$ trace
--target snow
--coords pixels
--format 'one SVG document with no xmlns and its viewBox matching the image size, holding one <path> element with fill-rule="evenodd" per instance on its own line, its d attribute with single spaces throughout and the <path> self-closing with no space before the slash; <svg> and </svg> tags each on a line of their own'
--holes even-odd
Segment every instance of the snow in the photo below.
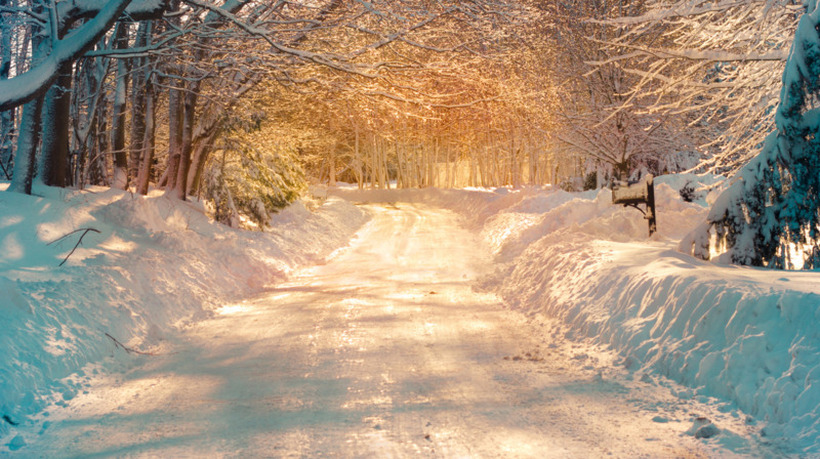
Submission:
<svg viewBox="0 0 820 459">
<path fill-rule="evenodd" d="M 571 193 L 551 188 L 476 190 L 360 190 L 347 186 L 331 190 L 326 201 L 303 200 L 276 215 L 270 232 L 242 232 L 209 222 L 201 205 L 102 189 L 79 192 L 41 188 L 37 197 L 0 192 L 0 287 L 5 301 L 1 303 L 0 406 L 0 454 L 63 455 L 356 455 L 403 456 L 413 454 L 538 456 L 549 450 L 555 455 L 678 456 L 682 455 L 759 456 L 820 453 L 820 279 L 816 272 L 784 272 L 709 263 L 677 251 L 678 244 L 705 215 L 724 184 L 719 177 L 690 174 L 655 178 L 658 232 L 647 239 L 645 219 L 637 210 L 611 204 L 610 190 Z M 102 233 L 89 233 L 64 266 L 58 267 L 82 232 L 48 244 L 77 229 L 94 227 Z M 688 182 L 702 193 L 694 203 L 683 202 L 678 191 Z"/>
<path fill-rule="evenodd" d="M 820 375 L 820 339 L 816 332 L 819 313 L 817 273 L 781 273 L 768 270 L 720 266 L 700 261 L 675 251 L 675 243 L 695 222 L 704 220 L 706 208 L 676 200 L 669 186 L 659 186 L 659 236 L 645 241 L 642 226 L 630 223 L 640 216 L 602 205 L 609 193 L 603 190 L 594 198 L 578 198 L 542 211 L 543 218 L 515 219 L 498 214 L 489 223 L 501 223 L 508 234 L 496 250 L 507 263 L 485 282 L 488 288 L 498 291 L 512 308 L 532 315 L 556 318 L 569 326 L 571 336 L 590 338 L 617 351 L 629 367 L 637 371 L 657 373 L 694 389 L 694 394 L 728 400 L 745 413 L 767 424 L 761 428 L 767 437 L 794 441 L 788 447 L 807 453 L 819 453 L 820 386 L 815 379 Z"/>
<path fill-rule="evenodd" d="M 4 299 L 0 304 L 0 349 L 0 414 L 17 424 L 52 403 L 65 403 L 78 393 L 87 374 L 106 357 L 117 354 L 115 339 L 129 348 L 156 353 L 163 348 L 164 338 L 180 325 L 211 316 L 215 308 L 232 299 L 247 296 L 285 278 L 298 267 L 321 261 L 346 242 L 367 218 L 366 214 L 340 199 L 330 199 L 322 203 L 300 202 L 273 217 L 273 230 L 263 233 L 236 231 L 209 221 L 199 204 L 174 201 L 158 196 L 147 198 L 121 191 L 101 189 L 78 192 L 44 188 L 35 190 L 40 197 L 0 191 L 0 290 Z M 55 243 L 60 237 L 82 228 L 96 228 L 102 234 L 88 233 L 80 246 L 62 267 L 58 267 L 83 233 L 75 233 Z M 0 421 L 0 435 L 10 432 L 10 423 Z M 311 211 L 305 205 L 319 206 Z"/>
<path fill-rule="evenodd" d="M 684 433 L 694 420 L 691 412 L 702 413 L 728 432 L 743 432 L 744 425 L 719 412 L 704 411 L 695 401 L 679 400 L 647 381 L 628 382 L 612 354 L 561 339 L 549 322 L 531 321 L 517 312 L 504 310 L 496 294 L 473 291 L 473 282 L 490 268 L 489 256 L 476 232 L 463 227 L 463 219 L 450 210 L 420 203 L 397 202 L 364 206 L 372 218 L 343 250 L 322 264 L 304 269 L 263 293 L 224 304 L 210 317 L 187 326 L 150 356 L 139 356 L 140 365 L 123 373 L 92 375 L 87 388 L 72 393 L 65 407 L 53 406 L 21 430 L 21 456 L 249 457 L 292 456 L 395 457 L 422 455 L 539 457 L 594 456 L 638 457 L 703 456 L 721 448 Z M 487 193 L 464 195 L 445 193 L 438 197 L 466 203 Z M 754 448 L 734 434 L 726 433 L 722 439 Z"/>
<path fill-rule="evenodd" d="M 660 375 L 692 389 L 690 396 L 715 398 L 729 402 L 733 410 L 747 415 L 763 437 L 785 451 L 820 454 L 820 346 L 820 337 L 816 332 L 820 315 L 820 276 L 811 272 L 798 273 L 734 267 L 705 262 L 677 251 L 678 241 L 708 214 L 708 204 L 720 194 L 722 178 L 687 174 L 683 176 L 663 176 L 655 179 L 659 232 L 647 241 L 645 222 L 635 210 L 612 205 L 609 190 L 580 193 L 528 189 L 497 193 L 484 193 L 484 201 L 474 193 L 435 190 L 414 192 L 407 201 L 432 202 L 461 212 L 482 234 L 496 256 L 497 271 L 482 280 L 483 288 L 499 293 L 510 307 L 533 318 L 556 319 L 567 326 L 568 338 L 588 339 L 611 348 L 621 356 L 623 364 L 634 372 Z M 689 181 L 705 193 L 703 199 L 694 203 L 682 202 L 677 190 Z"/>
<path fill-rule="evenodd" d="M 47 56 L 35 56 L 34 67 L 25 72 L 10 79 L 0 80 L 0 110 L 7 110 L 33 98 L 38 93 L 47 88 L 54 81 L 62 64 L 80 56 L 89 48 L 109 29 L 111 25 L 127 7 L 131 0 L 115 0 L 104 2 L 90 2 L 101 4 L 96 15 L 77 28 L 68 33 L 65 38 L 56 41 Z"/>
</svg>

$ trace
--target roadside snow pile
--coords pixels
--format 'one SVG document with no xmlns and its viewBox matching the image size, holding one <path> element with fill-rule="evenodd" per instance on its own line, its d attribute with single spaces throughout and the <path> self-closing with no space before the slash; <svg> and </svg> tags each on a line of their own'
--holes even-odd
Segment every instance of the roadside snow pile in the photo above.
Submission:
<svg viewBox="0 0 820 459">
<path fill-rule="evenodd" d="M 240 295 L 249 295 L 285 278 L 294 268 L 320 261 L 347 242 L 369 217 L 354 205 L 332 197 L 313 211 L 305 207 L 316 203 L 301 200 L 273 217 L 272 229 L 263 233 L 234 230 L 210 221 L 199 204 L 165 199 L 160 196 L 148 198 L 114 190 L 75 192 L 58 189 L 37 189 L 45 198 L 0 192 L 0 330 L 0 437 L 51 402 L 61 403 L 74 397 L 84 381 L 86 371 L 95 372 L 107 356 L 123 357 L 136 351 L 162 352 L 163 337 L 175 328 L 208 315 L 216 307 Z M 60 265 L 81 238 L 83 243 Z M 119 365 L 107 358 L 105 365 Z"/>
<path fill-rule="evenodd" d="M 762 436 L 789 442 L 789 447 L 808 454 L 820 453 L 820 273 L 784 272 L 711 264 L 677 252 L 677 241 L 706 216 L 706 192 L 693 203 L 684 202 L 677 191 L 694 178 L 658 177 L 656 188 L 659 232 L 649 240 L 646 222 L 637 210 L 611 205 L 610 191 L 569 194 L 559 191 L 524 198 L 486 220 L 483 234 L 502 264 L 498 272 L 483 282 L 486 287 L 499 292 L 510 306 L 531 315 L 541 314 L 563 320 L 576 338 L 591 338 L 617 349 L 629 369 L 657 372 L 694 389 L 693 394 L 716 397 L 735 403 L 740 410 L 763 421 Z M 711 186 L 714 182 L 701 180 L 701 184 Z"/>
</svg>

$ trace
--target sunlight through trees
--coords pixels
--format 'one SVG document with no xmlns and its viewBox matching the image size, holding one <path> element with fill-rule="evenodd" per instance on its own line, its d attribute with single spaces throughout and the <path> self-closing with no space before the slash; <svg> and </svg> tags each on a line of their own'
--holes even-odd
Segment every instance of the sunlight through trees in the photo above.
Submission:
<svg viewBox="0 0 820 459">
<path fill-rule="evenodd" d="M 607 186 L 613 182 L 682 171 L 734 174 L 767 147 L 764 139 L 774 128 L 781 74 L 803 6 L 790 1 L 694 2 L 667 1 L 509 0 L 395 2 L 199 0 L 91 0 L 69 3 L 34 0 L 1 0 L 0 7 L 0 171 L 14 192 L 30 193 L 40 185 L 82 188 L 98 184 L 145 194 L 158 189 L 171 199 L 205 198 L 220 220 L 236 225 L 239 220 L 265 226 L 266 215 L 296 198 L 311 183 L 353 182 L 361 188 L 554 185 L 571 191 Z M 758 203 L 761 215 L 772 210 L 765 192 Z"/>
</svg>

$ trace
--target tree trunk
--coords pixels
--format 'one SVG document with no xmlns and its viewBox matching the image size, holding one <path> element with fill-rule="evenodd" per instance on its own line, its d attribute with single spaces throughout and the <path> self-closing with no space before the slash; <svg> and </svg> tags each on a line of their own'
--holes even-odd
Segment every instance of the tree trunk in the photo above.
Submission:
<svg viewBox="0 0 820 459">
<path fill-rule="evenodd" d="M 92 142 L 91 154 L 88 161 L 86 176 L 89 184 L 106 185 L 110 183 L 108 179 L 108 156 L 109 148 L 107 130 L 107 121 L 108 105 L 105 98 L 102 98 L 97 108 L 97 114 L 95 118 L 94 136 Z"/>
<path fill-rule="evenodd" d="M 188 177 L 191 161 L 193 129 L 195 120 L 195 110 L 198 98 L 199 88 L 199 84 L 196 83 L 191 85 L 184 97 L 183 110 L 183 123 L 177 177 L 175 183 L 175 196 L 181 200 L 186 200 L 187 196 L 187 191 Z"/>
<path fill-rule="evenodd" d="M 194 149 L 188 181 L 189 181 L 188 187 L 191 194 L 199 191 L 203 174 L 209 155 L 213 151 L 212 146 L 213 142 L 216 138 L 220 131 L 219 127 L 215 124 L 206 135 L 199 138 Z"/>
<path fill-rule="evenodd" d="M 11 173 L 13 146 L 13 140 L 15 124 L 14 116 L 15 109 L 0 112 L 0 175 L 6 179 L 11 179 Z M 4 80 L 8 79 L 10 75 L 11 59 L 11 28 L 8 22 L 0 15 L 0 80 Z M 8 6 L 10 0 L 0 0 L 0 7 Z"/>
<path fill-rule="evenodd" d="M 360 190 L 364 188 L 364 175 L 363 162 L 361 158 L 360 145 L 360 134 L 357 126 L 354 126 L 355 143 L 354 144 L 354 165 L 356 169 L 357 175 L 357 183 Z"/>
<path fill-rule="evenodd" d="M 434 170 L 435 170 L 435 164 L 438 155 L 439 143 L 438 139 L 434 138 L 432 147 L 429 152 L 427 162 L 427 187 L 434 187 L 436 186 Z"/>
<path fill-rule="evenodd" d="M 445 170 L 444 184 L 442 188 L 453 188 L 453 180 L 450 161 L 451 161 L 451 156 L 449 146 L 445 146 L 445 155 L 442 162 L 444 166 Z"/>
<path fill-rule="evenodd" d="M 22 193 L 30 195 L 32 191 L 32 184 L 35 172 L 36 161 L 35 157 L 40 138 L 43 101 L 44 97 L 40 96 L 24 105 L 17 145 L 13 177 L 8 190 L 14 192 Z"/>
<path fill-rule="evenodd" d="M 336 186 L 336 151 L 337 145 L 333 145 L 335 146 L 329 150 L 327 161 L 328 167 L 328 186 Z"/>
<path fill-rule="evenodd" d="M 128 78 L 127 59 L 118 59 L 115 95 L 112 113 L 113 123 L 112 144 L 114 159 L 112 188 L 127 190 L 129 184 L 128 167 L 128 158 L 125 150 L 126 108 Z M 118 22 L 116 29 L 115 49 L 126 49 L 128 45 L 128 22 Z"/>
<path fill-rule="evenodd" d="M 108 66 L 107 62 L 100 58 L 83 60 L 77 71 L 76 81 L 74 85 L 77 96 L 73 98 L 72 105 L 74 123 L 72 149 L 72 158 L 71 171 L 73 184 L 81 188 L 87 184 L 90 169 L 89 162 L 97 156 L 95 151 L 98 132 L 98 116 L 101 112 L 100 107 L 105 104 L 104 92 L 102 88 Z M 82 100 L 88 97 L 85 117 L 82 113 Z M 101 39 L 97 49 L 105 49 L 105 40 Z M 80 95 L 79 91 L 84 91 Z"/>
<path fill-rule="evenodd" d="M 39 165 L 38 178 L 43 184 L 51 186 L 64 187 L 69 184 L 69 171 L 68 167 L 69 153 L 69 122 L 71 114 L 71 88 L 73 79 L 71 62 L 61 66 L 58 78 L 46 94 L 43 108 L 42 121 L 42 146 Z"/>
<path fill-rule="evenodd" d="M 33 181 L 36 170 L 36 153 L 40 142 L 43 102 L 44 104 L 44 94 L 23 105 L 15 156 L 14 170 L 12 180 L 8 189 L 10 191 L 31 195 Z M 46 56 L 47 48 L 45 42 L 49 40 L 45 33 L 41 34 L 39 30 L 34 30 L 31 35 L 32 47 L 35 51 L 32 66 L 39 64 Z M 39 5 L 34 8 L 35 12 L 43 12 Z"/>
<path fill-rule="evenodd" d="M 370 188 L 376 188 L 375 161 L 375 136 L 372 136 L 372 139 L 370 143 L 370 148 L 367 156 L 369 160 L 367 165 L 367 169 L 369 169 Z"/>
<path fill-rule="evenodd" d="M 145 96 L 145 108 L 144 117 L 143 136 L 140 140 L 141 149 L 140 162 L 137 181 L 137 193 L 144 195 L 148 193 L 154 158 L 155 142 L 156 102 L 156 95 L 154 89 L 153 81 L 149 78 L 145 80 L 144 92 Z"/>
<path fill-rule="evenodd" d="M 170 195 L 175 188 L 180 158 L 182 150 L 183 110 L 183 97 L 182 90 L 174 88 L 170 89 L 168 102 L 169 134 L 168 157 L 165 178 L 166 195 Z"/>
<path fill-rule="evenodd" d="M 390 180 L 388 164 L 388 149 L 386 140 L 382 142 L 381 149 L 381 184 L 384 189 L 390 189 Z"/>
<path fill-rule="evenodd" d="M 139 176 L 143 157 L 145 153 L 144 142 L 147 112 L 146 108 L 148 95 L 147 88 L 151 72 L 148 68 L 150 58 L 143 57 L 134 59 L 132 82 L 132 111 L 130 131 L 129 166 L 129 177 L 137 177 L 137 188 L 141 187 Z M 139 25 L 136 35 L 135 47 L 142 47 L 150 45 L 153 21 L 143 21 Z"/>
<path fill-rule="evenodd" d="M 405 168 L 406 164 L 404 159 L 403 148 L 399 146 L 399 142 L 395 140 L 394 145 L 394 151 L 396 155 L 397 183 L 397 188 L 407 188 L 406 172 Z"/>
</svg>

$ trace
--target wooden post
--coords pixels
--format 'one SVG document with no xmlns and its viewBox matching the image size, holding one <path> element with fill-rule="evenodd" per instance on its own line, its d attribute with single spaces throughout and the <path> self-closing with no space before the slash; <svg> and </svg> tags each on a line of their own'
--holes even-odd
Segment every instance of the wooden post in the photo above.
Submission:
<svg viewBox="0 0 820 459">
<path fill-rule="evenodd" d="M 622 204 L 625 206 L 634 207 L 644 214 L 644 218 L 648 220 L 649 234 L 650 238 L 657 230 L 655 201 L 654 194 L 654 179 L 652 175 L 648 175 L 643 182 L 631 185 L 617 186 L 612 189 L 612 200 L 613 204 Z M 645 204 L 645 210 L 640 208 L 639 204 Z"/>
</svg>

